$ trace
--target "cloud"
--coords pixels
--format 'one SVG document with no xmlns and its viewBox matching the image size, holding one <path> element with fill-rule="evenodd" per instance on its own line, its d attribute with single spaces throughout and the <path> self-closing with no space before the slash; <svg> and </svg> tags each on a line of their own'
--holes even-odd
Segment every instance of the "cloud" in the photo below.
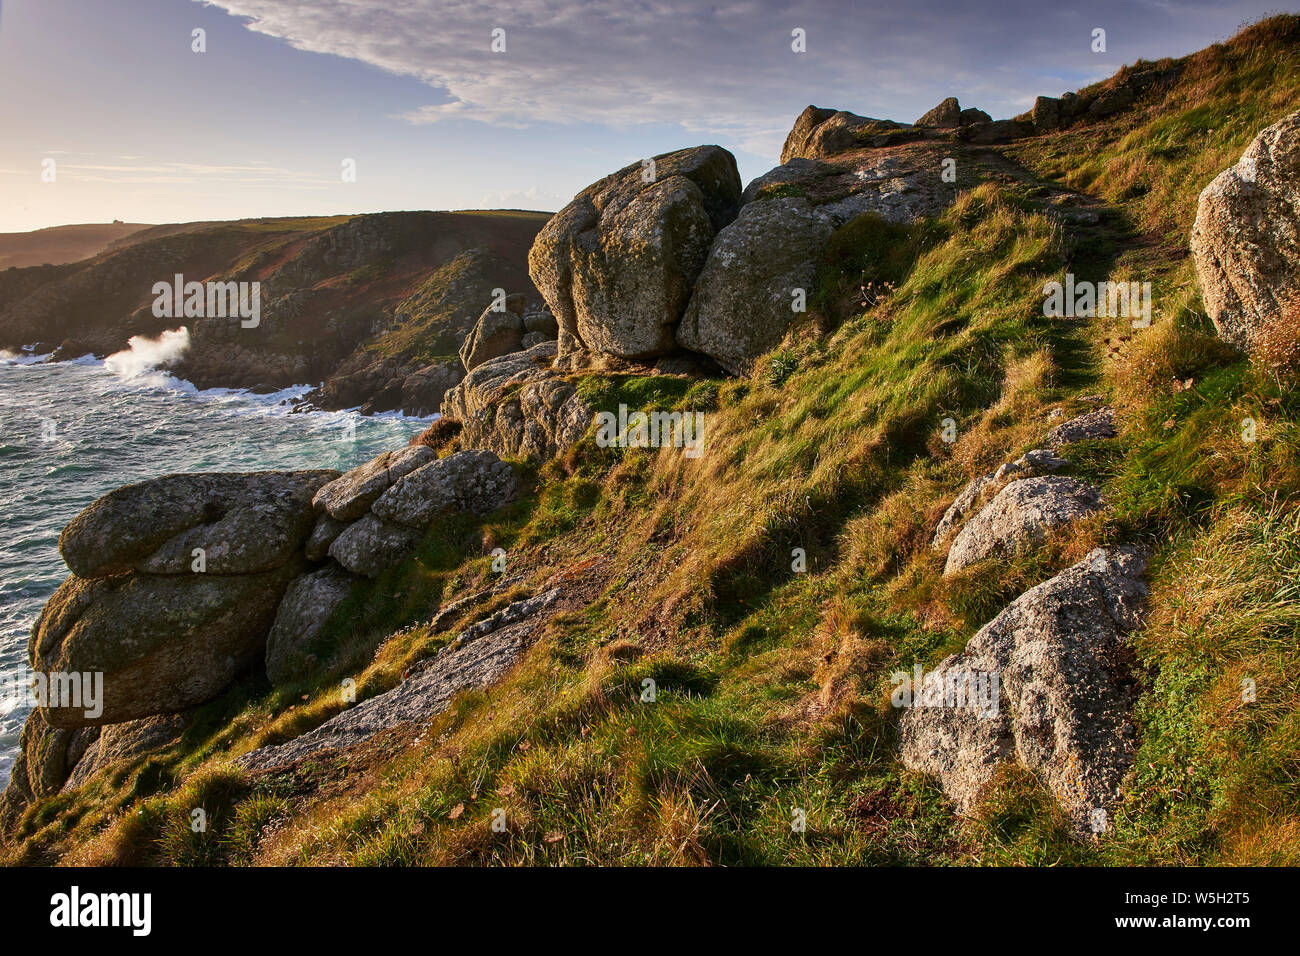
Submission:
<svg viewBox="0 0 1300 956">
<path fill-rule="evenodd" d="M 1259 5 L 1253 0 L 1096 0 L 1084 15 L 1069 7 L 1051 8 L 1026 0 L 974 5 L 966 0 L 910 0 L 906 4 L 849 0 L 816 3 L 776 0 L 514 0 L 510 3 L 455 0 L 211 0 L 256 32 L 283 39 L 297 49 L 355 59 L 428 84 L 433 102 L 398 115 L 416 125 L 466 119 L 515 129 L 540 124 L 597 124 L 617 131 L 641 124 L 675 125 L 699 138 L 715 138 L 763 156 L 777 151 L 795 113 L 810 102 L 908 121 L 950 93 L 997 116 L 1018 112 L 1039 93 L 1061 93 L 1081 77 L 1107 76 L 1126 59 L 1193 50 L 1209 41 L 1206 32 L 1222 21 L 1231 29 Z M 1107 27 L 1112 52 L 1102 59 L 1089 50 L 1092 27 Z M 807 53 L 791 51 L 791 30 L 806 30 Z M 504 29 L 505 53 L 491 52 L 494 28 Z"/>
</svg>

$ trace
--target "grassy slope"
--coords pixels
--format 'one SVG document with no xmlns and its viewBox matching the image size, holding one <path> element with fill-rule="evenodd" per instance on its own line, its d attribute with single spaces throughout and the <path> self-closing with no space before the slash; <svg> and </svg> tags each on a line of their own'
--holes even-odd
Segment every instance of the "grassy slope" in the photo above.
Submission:
<svg viewBox="0 0 1300 956">
<path fill-rule="evenodd" d="M 532 493 L 488 522 L 439 527 L 417 556 L 365 588 L 333 622 L 321 649 L 332 670 L 316 684 L 272 693 L 252 682 L 209 705 L 175 751 L 109 769 L 79 793 L 47 801 L 24 824 L 30 837 L 11 858 L 30 861 L 456 863 L 998 863 L 1295 862 L 1297 842 L 1300 510 L 1300 405 L 1291 381 L 1254 368 L 1217 344 L 1201 308 L 1185 246 L 1199 191 L 1260 129 L 1300 104 L 1299 17 L 1262 23 L 1231 43 L 1196 55 L 1167 99 L 1096 126 L 1029 141 L 1007 152 L 1041 180 L 1089 191 L 1111 204 L 1098 226 L 1061 232 L 1037 207 L 1033 188 L 987 184 L 966 193 L 938 223 L 912 230 L 909 266 L 862 256 L 831 285 L 887 279 L 897 286 L 882 303 L 846 321 L 829 340 L 794 335 L 746 380 L 690 384 L 673 378 L 588 378 L 581 388 L 601 406 L 710 408 L 707 454 L 694 462 L 671 453 L 580 448 L 526 478 Z M 1093 845 L 1074 842 L 1037 782 L 1023 772 L 1004 773 L 975 820 L 956 819 L 934 785 L 898 765 L 888 673 L 952 653 L 1011 599 L 1101 543 L 1139 540 L 1155 545 L 1150 623 L 1133 639 L 1145 690 L 1138 714 L 1144 741 L 1113 834 Z M 295 734 L 338 709 L 336 680 L 359 671 L 362 696 L 394 684 L 407 664 L 452 637 L 421 624 L 439 604 L 489 583 L 488 551 L 502 545 L 530 591 L 553 571 L 598 561 L 605 589 L 589 610 L 554 621 L 521 666 L 491 695 L 466 695 L 432 727 L 352 760 L 353 777 L 331 760 L 288 778 L 250 782 L 223 762 L 232 753 Z M 945 583 L 927 535 L 964 480 L 1041 441 L 1051 409 L 1082 410 L 1086 393 L 1112 396 L 1121 415 L 1122 437 L 1072 448 L 1073 472 L 1101 483 L 1113 507 L 1018 561 L 984 563 Z M 1085 279 L 1140 278 L 1155 283 L 1157 324 L 1135 334 L 1103 320 L 1069 323 L 1041 317 L 1042 283 L 1068 270 Z M 188 831 L 189 808 L 203 805 L 214 823 L 206 836 Z M 875 226 L 860 223 L 841 243 L 870 250 Z M 955 445 L 938 440 L 944 417 L 959 423 Z M 1258 421 L 1258 441 L 1242 442 L 1240 421 Z M 792 548 L 807 550 L 808 572 L 792 571 Z M 639 702 L 644 679 L 657 681 L 657 702 Z M 807 833 L 791 833 L 793 809 L 807 812 Z M 490 829 L 494 809 L 506 810 L 506 832 Z M 1242 701 L 1242 678 L 1255 681 L 1256 701 Z"/>
<path fill-rule="evenodd" d="M 146 224 L 124 223 L 102 224 L 81 224 L 52 227 L 27 232 L 0 234 L 0 270 L 47 264 L 60 264 L 78 261 L 97 254 L 112 244 L 150 226 Z"/>
</svg>

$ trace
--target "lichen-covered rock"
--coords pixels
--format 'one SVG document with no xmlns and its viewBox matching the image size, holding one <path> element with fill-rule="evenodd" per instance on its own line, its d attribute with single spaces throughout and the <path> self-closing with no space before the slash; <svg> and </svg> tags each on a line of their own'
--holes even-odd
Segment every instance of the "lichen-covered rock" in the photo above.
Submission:
<svg viewBox="0 0 1300 956">
<path fill-rule="evenodd" d="M 970 123 L 960 127 L 957 134 L 959 139 L 965 142 L 982 145 L 1006 143 L 1031 134 L 1034 130 L 1029 124 L 1011 119 L 1005 119 L 988 122 Z"/>
<path fill-rule="evenodd" d="M 1008 479 L 1053 473 L 1069 463 L 1047 449 L 1036 449 L 1027 452 L 1015 461 L 1004 464 L 995 470 L 977 477 L 967 484 L 947 510 L 936 527 L 931 546 L 936 550 L 941 548 L 952 531 L 956 529 L 964 519 L 974 512 L 999 485 Z"/>
<path fill-rule="evenodd" d="M 477 449 L 457 452 L 421 467 L 398 481 L 373 504 L 372 513 L 383 520 L 424 530 L 440 514 L 451 511 L 484 515 L 515 499 L 518 494 L 518 480 L 514 470 L 490 450 Z"/>
<path fill-rule="evenodd" d="M 778 344 L 792 321 L 797 318 L 796 295 L 806 298 L 813 292 L 819 253 L 835 227 L 829 217 L 820 214 L 806 199 L 790 197 L 747 203 L 737 220 L 720 233 L 709 255 L 709 261 L 698 281 L 676 337 L 683 347 L 708 355 L 733 374 L 747 375 L 754 359 Z"/>
<path fill-rule="evenodd" d="M 582 437 L 595 414 L 578 393 L 575 385 L 551 367 L 557 351 L 557 342 L 547 341 L 528 350 L 486 362 L 467 375 L 465 380 L 446 395 L 442 415 L 462 422 L 462 445 L 490 449 L 500 456 L 544 460 L 562 453 Z"/>
<path fill-rule="evenodd" d="M 960 126 L 962 110 L 957 97 L 948 97 L 917 120 L 914 125 L 925 127 L 954 128 Z"/>
<path fill-rule="evenodd" d="M 329 548 L 329 555 L 343 567 L 354 574 L 373 578 L 402 560 L 422 537 L 421 532 L 409 527 L 382 521 L 372 514 L 367 514 L 353 523 L 336 538 Z"/>
<path fill-rule="evenodd" d="M 1136 733 L 1130 717 L 1135 694 L 1123 644 L 1125 634 L 1140 625 L 1147 589 L 1142 580 L 1145 556 L 1135 548 L 1096 549 L 1082 561 L 1023 594 L 973 636 L 963 652 L 949 657 L 925 677 L 900 721 L 901 757 L 905 767 L 935 776 L 961 813 L 972 811 L 998 766 L 1014 759 L 1038 774 L 1061 804 L 1078 833 L 1101 832 L 1108 828 L 1108 810 L 1116 799 L 1136 746 Z M 987 707 L 989 694 L 978 697 L 969 692 L 972 687 L 991 686 L 991 675 L 996 675 L 996 707 Z"/>
<path fill-rule="evenodd" d="M 158 715 L 92 729 L 97 732 L 97 737 L 86 749 L 83 756 L 70 768 L 71 772 L 62 789 L 64 793 L 82 786 L 98 771 L 116 762 L 156 751 L 175 742 L 192 721 L 192 712 Z"/>
<path fill-rule="evenodd" d="M 320 488 L 312 502 L 317 511 L 324 511 L 338 521 L 352 522 L 364 515 L 373 503 L 399 478 L 434 459 L 437 455 L 429 448 L 422 445 L 415 445 L 382 454 L 360 466 L 351 470 Z"/>
<path fill-rule="evenodd" d="M 561 354 L 576 349 L 623 357 L 652 357 L 673 349 L 673 334 L 716 232 L 736 217 L 741 189 L 734 157 L 719 146 L 701 146 L 654 157 L 653 170 L 637 162 L 585 188 L 540 231 L 529 253 L 529 273 L 559 324 Z"/>
<path fill-rule="evenodd" d="M 348 523 L 335 519 L 327 513 L 322 513 L 319 517 L 304 547 L 304 554 L 308 561 L 314 562 L 324 560 L 328 555 L 328 549 L 333 542 L 346 528 Z"/>
<path fill-rule="evenodd" d="M 1262 131 L 1248 147 L 1237 164 L 1217 176 L 1201 193 L 1191 239 L 1191 247 L 1206 309 L 1221 337 L 1238 349 L 1254 354 L 1272 326 L 1284 324 L 1293 337 L 1300 322 L 1300 110 Z"/>
<path fill-rule="evenodd" d="M 258 574 L 123 575 L 88 580 L 71 575 L 50 598 L 35 626 L 28 647 L 33 669 L 48 674 L 103 674 L 102 714 L 90 714 L 84 706 L 50 706 L 42 709 L 51 726 L 69 728 L 116 723 L 151 715 L 183 710 L 219 694 L 237 674 L 262 658 L 264 641 L 285 587 L 302 569 L 301 559 Z"/>
<path fill-rule="evenodd" d="M 470 371 L 487 360 L 521 350 L 525 329 L 522 316 L 508 309 L 498 311 L 489 305 L 462 345 L 459 354 L 466 371 Z"/>
<path fill-rule="evenodd" d="M 266 642 L 265 665 L 268 678 L 273 685 L 279 686 L 308 676 L 317 663 L 310 649 L 326 622 L 351 591 L 357 579 L 332 563 L 319 570 L 300 576 L 290 583 L 280 604 Z"/>
<path fill-rule="evenodd" d="M 98 728 L 72 729 L 53 727 L 45 719 L 40 710 L 33 710 L 27 717 L 19 737 L 18 752 L 12 767 L 8 783 L 0 797 L 0 835 L 9 832 L 30 804 L 42 798 L 58 793 L 70 773 L 87 748 L 93 745 Z"/>
<path fill-rule="evenodd" d="M 1073 478 L 1057 476 L 1046 476 L 1012 481 L 964 525 L 953 541 L 946 560 L 944 574 L 949 575 L 977 562 L 996 555 L 1009 555 L 1028 550 L 1045 540 L 1049 531 L 1100 510 L 1104 505 L 1100 492 L 1092 486 Z"/>
<path fill-rule="evenodd" d="M 1108 405 L 1078 416 L 1053 428 L 1049 433 L 1045 441 L 1048 448 L 1055 449 L 1080 441 L 1108 439 L 1116 437 L 1117 433 L 1114 422 L 1114 408 Z"/>
<path fill-rule="evenodd" d="M 424 662 L 397 687 L 360 703 L 289 742 L 255 750 L 236 759 L 237 765 L 256 772 L 290 765 L 325 751 L 342 749 L 362 742 L 382 731 L 404 723 L 427 721 L 445 709 L 458 692 L 486 688 L 507 673 L 538 631 L 544 613 L 561 599 L 559 587 L 513 604 L 474 628 L 468 629 L 430 661 Z"/>
<path fill-rule="evenodd" d="M 60 551 L 72 572 L 82 578 L 104 577 L 133 570 L 155 574 L 192 574 L 196 548 L 203 552 L 204 573 L 214 575 L 255 573 L 275 569 L 296 557 L 315 522 L 310 500 L 319 488 L 338 476 L 337 471 L 316 471 L 170 475 L 120 488 L 96 500 L 65 527 L 59 539 Z"/>
<path fill-rule="evenodd" d="M 871 146 L 884 146 L 920 135 L 904 124 L 861 116 L 850 112 L 809 106 L 800 114 L 788 135 L 781 154 L 782 166 L 797 158 L 812 159 L 824 159 L 844 152 Z"/>
</svg>

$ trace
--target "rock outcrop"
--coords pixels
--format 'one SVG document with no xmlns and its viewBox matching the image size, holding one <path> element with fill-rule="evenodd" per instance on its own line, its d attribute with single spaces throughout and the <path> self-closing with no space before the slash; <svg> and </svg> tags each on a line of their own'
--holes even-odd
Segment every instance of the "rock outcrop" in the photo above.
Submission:
<svg viewBox="0 0 1300 956">
<path fill-rule="evenodd" d="M 825 159 L 840 153 L 868 147 L 881 147 L 916 138 L 920 135 L 904 124 L 861 116 L 850 112 L 809 106 L 800 114 L 788 135 L 781 154 L 782 166 L 795 159 Z"/>
<path fill-rule="evenodd" d="M 558 587 L 533 597 L 516 602 L 481 623 L 463 631 L 456 640 L 393 689 L 364 701 L 325 722 L 321 726 L 283 744 L 261 748 L 239 757 L 235 763 L 249 770 L 264 771 L 290 765 L 326 751 L 339 750 L 362 742 L 382 731 L 401 724 L 427 721 L 446 709 L 457 694 L 470 689 L 480 689 L 495 683 L 511 668 L 538 630 L 535 618 L 553 606 L 562 595 Z"/>
<path fill-rule="evenodd" d="M 1028 550 L 1045 540 L 1049 531 L 1101 510 L 1104 505 L 1100 492 L 1094 487 L 1076 479 L 1062 476 L 1046 476 L 1012 481 L 961 528 L 949 550 L 943 574 L 950 575 L 977 562 L 996 555 L 1011 555 Z"/>
<path fill-rule="evenodd" d="M 1135 548 L 1096 549 L 1082 561 L 1023 594 L 973 636 L 963 652 L 946 659 L 922 681 L 900 722 L 902 761 L 908 768 L 935 776 L 961 813 L 971 813 L 1000 764 L 1016 760 L 1040 776 L 1079 833 L 1104 832 L 1108 827 L 1107 811 L 1114 803 L 1136 747 L 1136 732 L 1130 717 L 1135 686 L 1126 663 L 1124 636 L 1140 625 L 1147 589 L 1142 580 L 1145 556 Z M 990 694 L 974 695 L 972 688 L 998 688 L 993 708 L 987 707 Z"/>
<path fill-rule="evenodd" d="M 313 506 L 339 522 L 352 522 L 366 514 L 372 504 L 396 482 L 414 470 L 435 460 L 436 454 L 429 448 L 418 444 L 383 454 L 351 470 L 320 488 L 314 496 Z"/>
<path fill-rule="evenodd" d="M 653 157 L 653 167 L 639 163 L 626 167 L 586 188 L 542 228 L 529 254 L 529 272 L 559 324 L 561 355 L 576 348 L 626 358 L 648 358 L 672 351 L 675 331 L 715 234 L 737 216 L 741 187 L 733 156 L 718 146 L 702 146 Z"/>
<path fill-rule="evenodd" d="M 291 582 L 278 606 L 274 621 L 266 638 L 264 661 L 267 678 L 276 686 L 309 676 L 318 662 L 312 651 L 312 645 L 333 613 L 351 592 L 356 579 L 338 566 L 328 565 L 320 569 L 300 576 Z"/>
<path fill-rule="evenodd" d="M 925 127 L 954 128 L 961 125 L 962 111 L 958 99 L 954 97 L 948 97 L 935 107 L 916 120 L 914 125 Z"/>
<path fill-rule="evenodd" d="M 952 531 L 977 510 L 993 492 L 997 490 L 1008 480 L 1053 473 L 1069 463 L 1046 449 L 1035 449 L 993 471 L 975 478 L 966 485 L 946 511 L 936 528 L 932 540 L 931 548 L 938 550 L 944 545 Z"/>
<path fill-rule="evenodd" d="M 944 155 L 932 142 L 878 147 L 860 144 L 827 160 L 796 156 L 752 182 L 746 189 L 739 217 L 716 236 L 676 335 L 683 348 L 706 354 L 732 374 L 747 375 L 754 359 L 777 345 L 794 320 L 800 318 L 799 299 L 806 301 L 814 289 L 822 251 L 835 229 L 866 213 L 892 223 L 904 223 L 940 213 L 956 194 L 936 173 Z"/>
<path fill-rule="evenodd" d="M 276 569 L 300 550 L 315 521 L 309 504 L 316 490 L 339 473 L 327 471 L 171 475 L 119 488 L 97 500 L 73 519 L 60 535 L 59 549 L 69 568 L 80 578 L 94 578 L 129 572 L 173 575 L 190 573 L 199 548 L 207 574 L 249 574 Z"/>
<path fill-rule="evenodd" d="M 1300 110 L 1262 131 L 1248 147 L 1237 164 L 1217 176 L 1201 193 L 1191 239 L 1191 247 L 1206 309 L 1221 337 L 1238 349 L 1253 354 L 1276 327 L 1293 341 L 1300 326 Z"/>
<path fill-rule="evenodd" d="M 491 360 L 473 369 L 462 383 L 448 393 L 443 405 L 442 414 L 463 424 L 462 445 L 489 449 L 502 456 L 544 460 L 562 453 L 582 438 L 595 413 L 577 392 L 576 385 L 551 367 L 557 352 L 557 343 L 549 340 L 530 349 Z"/>
</svg>

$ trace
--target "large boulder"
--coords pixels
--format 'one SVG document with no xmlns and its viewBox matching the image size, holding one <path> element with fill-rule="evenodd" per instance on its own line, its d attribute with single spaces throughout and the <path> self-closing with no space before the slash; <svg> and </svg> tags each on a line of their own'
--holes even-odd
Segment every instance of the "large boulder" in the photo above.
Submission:
<svg viewBox="0 0 1300 956">
<path fill-rule="evenodd" d="M 314 507 L 338 521 L 351 522 L 365 514 L 373 503 L 396 481 L 413 470 L 433 460 L 436 456 L 432 449 L 422 445 L 415 445 L 382 454 L 320 487 L 313 500 Z"/>
<path fill-rule="evenodd" d="M 557 342 L 548 341 L 526 350 L 489 361 L 471 371 L 462 383 L 448 393 L 441 413 L 462 423 L 462 444 L 472 447 L 489 449 L 501 456 L 542 460 L 561 454 L 581 438 L 593 417 L 593 411 L 577 392 L 576 385 L 551 367 L 557 353 Z"/>
<path fill-rule="evenodd" d="M 171 475 L 119 488 L 95 501 L 65 526 L 58 544 L 67 566 L 80 578 L 95 578 L 132 571 L 155 574 L 189 574 L 194 566 L 194 549 L 203 550 L 206 574 L 252 574 L 278 568 L 298 554 L 315 521 L 310 502 L 318 489 L 339 475 L 336 471 L 317 471 Z"/>
<path fill-rule="evenodd" d="M 1221 337 L 1234 347 L 1253 354 L 1273 328 L 1282 324 L 1293 338 L 1300 320 L 1300 110 L 1262 131 L 1248 147 L 1237 164 L 1217 176 L 1201 193 L 1191 239 L 1192 251 L 1206 309 Z"/>
<path fill-rule="evenodd" d="M 424 530 L 439 515 L 449 511 L 484 515 L 515 499 L 518 494 L 518 481 L 514 469 L 490 450 L 477 449 L 457 452 L 432 462 L 412 472 L 396 483 L 373 504 L 372 513 L 383 520 Z"/>
<path fill-rule="evenodd" d="M 800 114 L 788 135 L 781 154 L 781 164 L 785 165 L 794 159 L 824 159 L 840 153 L 873 146 L 879 147 L 917 137 L 920 133 L 894 121 L 875 119 L 848 112 L 809 106 Z"/>
<path fill-rule="evenodd" d="M 70 575 L 46 604 L 29 640 L 29 658 L 34 669 L 45 674 L 103 674 L 101 712 L 96 715 L 84 706 L 48 706 L 41 709 L 51 726 L 69 728 L 116 723 L 151 715 L 182 710 L 216 696 L 243 670 L 262 659 L 264 641 L 286 586 L 303 568 L 300 558 L 273 570 L 250 574 L 120 575 L 92 580 Z"/>
<path fill-rule="evenodd" d="M 1101 832 L 1108 828 L 1108 810 L 1114 803 L 1136 747 L 1136 732 L 1130 717 L 1136 689 L 1126 662 L 1125 635 L 1140 625 L 1147 589 L 1141 578 L 1145 568 L 1145 555 L 1133 548 L 1097 549 L 1077 564 L 1023 594 L 972 637 L 963 652 L 949 657 L 923 678 L 900 722 L 901 758 L 906 767 L 935 776 L 960 813 L 974 810 L 999 765 L 1014 760 L 1037 773 L 1060 803 L 1077 833 Z M 970 693 L 975 688 L 996 689 L 996 693 Z"/>
<path fill-rule="evenodd" d="M 788 197 L 749 203 L 743 207 L 739 218 L 719 234 L 678 331 L 678 342 L 684 347 L 710 356 L 732 374 L 747 375 L 754 358 L 777 345 L 798 313 L 794 310 L 796 290 L 802 290 L 804 298 L 812 294 L 820 252 L 835 227 L 829 217 L 819 213 L 806 198 Z"/>
<path fill-rule="evenodd" d="M 914 125 L 924 127 L 954 128 L 961 125 L 962 111 L 957 97 L 948 97 L 917 120 Z"/>
<path fill-rule="evenodd" d="M 674 347 L 673 334 L 716 232 L 736 218 L 741 190 L 735 160 L 729 152 L 717 146 L 701 146 L 654 157 L 653 177 L 641 163 L 630 165 L 584 189 L 540 231 L 529 253 L 529 273 L 559 324 L 561 353 L 581 349 L 627 358 L 642 358 L 664 354 Z"/>
<path fill-rule="evenodd" d="M 825 160 L 797 157 L 759 177 L 746 188 L 740 216 L 717 235 L 678 331 L 678 342 L 686 348 L 708 355 L 733 374 L 747 374 L 755 358 L 777 345 L 793 321 L 799 318 L 793 291 L 803 288 L 806 299 L 812 296 L 823 249 L 834 230 L 860 216 L 872 215 L 891 223 L 906 223 L 941 212 L 956 194 L 935 172 L 944 156 L 933 143 L 906 143 L 894 146 L 864 147 Z"/>
<path fill-rule="evenodd" d="M 1100 492 L 1094 487 L 1077 479 L 1058 475 L 1020 479 L 1009 483 L 963 527 L 954 539 L 946 560 L 944 574 L 949 575 L 977 562 L 996 555 L 1009 555 L 1028 550 L 1045 540 L 1049 531 L 1100 510 L 1104 505 Z"/>
<path fill-rule="evenodd" d="M 460 357 L 466 371 L 471 371 L 485 361 L 520 350 L 526 329 L 521 315 L 509 309 L 498 310 L 490 305 L 481 316 L 475 327 L 466 338 L 460 350 Z"/>
<path fill-rule="evenodd" d="M 308 676 L 317 663 L 310 648 L 330 617 L 351 591 L 357 579 L 337 566 L 331 564 L 319 570 L 300 576 L 290 583 L 280 604 L 266 642 L 265 667 L 268 679 L 277 686 Z"/>
<path fill-rule="evenodd" d="M 372 514 L 367 514 L 350 525 L 329 546 L 329 555 L 343 567 L 354 574 L 369 577 L 375 577 L 404 558 L 418 542 L 422 535 L 421 531 L 405 526 L 383 521 Z"/>
</svg>

